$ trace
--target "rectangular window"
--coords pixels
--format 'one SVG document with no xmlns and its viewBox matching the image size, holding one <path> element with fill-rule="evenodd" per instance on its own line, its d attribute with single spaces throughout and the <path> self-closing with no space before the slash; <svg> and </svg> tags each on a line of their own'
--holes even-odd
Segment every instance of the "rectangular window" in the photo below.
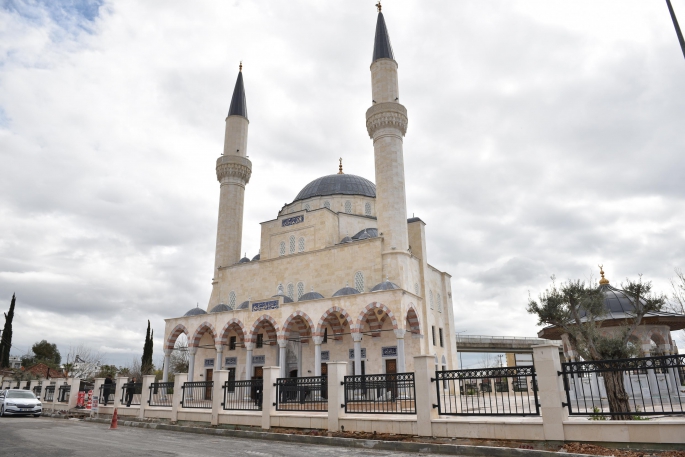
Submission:
<svg viewBox="0 0 685 457">
<path fill-rule="evenodd" d="M 443 330 L 441 327 L 439 330 L 439 339 L 440 347 L 444 347 L 443 334 Z"/>
<path fill-rule="evenodd" d="M 261 333 L 257 335 L 256 348 L 262 348 L 263 346 L 263 333 L 262 335 Z"/>
<path fill-rule="evenodd" d="M 436 344 L 436 337 L 435 326 L 433 326 L 431 327 L 432 333 L 432 343 L 434 347 Z"/>
<path fill-rule="evenodd" d="M 325 329 L 324 327 L 324 333 L 322 343 L 327 343 L 328 334 L 327 330 L 327 326 Z"/>
<path fill-rule="evenodd" d="M 236 345 L 237 337 L 235 336 L 231 336 L 229 340 L 229 350 L 234 350 L 236 349 Z"/>
</svg>

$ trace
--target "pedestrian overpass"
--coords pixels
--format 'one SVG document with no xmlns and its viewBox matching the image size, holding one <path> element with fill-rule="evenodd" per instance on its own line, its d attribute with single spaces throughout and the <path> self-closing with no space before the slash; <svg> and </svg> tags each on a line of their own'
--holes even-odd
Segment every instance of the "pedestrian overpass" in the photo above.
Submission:
<svg viewBox="0 0 685 457">
<path fill-rule="evenodd" d="M 558 345 L 560 353 L 564 353 L 561 341 L 550 340 L 538 338 L 503 336 L 470 335 L 456 334 L 456 340 L 457 352 L 472 353 L 533 353 L 532 347 L 536 345 L 552 343 Z"/>
</svg>

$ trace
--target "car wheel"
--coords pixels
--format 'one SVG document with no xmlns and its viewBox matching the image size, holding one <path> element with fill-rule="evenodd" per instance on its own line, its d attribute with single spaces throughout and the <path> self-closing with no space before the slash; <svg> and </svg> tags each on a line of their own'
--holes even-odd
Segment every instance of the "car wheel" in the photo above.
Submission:
<svg viewBox="0 0 685 457">
<path fill-rule="evenodd" d="M 4 409 L 4 405 L 0 407 L 0 417 L 4 417 L 5 415 Z"/>
<path fill-rule="evenodd" d="M 41 416 L 41 414 L 34 414 L 33 416 L 37 418 Z"/>
</svg>

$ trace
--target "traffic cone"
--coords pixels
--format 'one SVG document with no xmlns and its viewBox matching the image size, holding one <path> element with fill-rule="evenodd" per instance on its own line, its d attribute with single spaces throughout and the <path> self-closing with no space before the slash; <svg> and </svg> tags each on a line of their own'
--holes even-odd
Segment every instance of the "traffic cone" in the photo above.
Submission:
<svg viewBox="0 0 685 457">
<path fill-rule="evenodd" d="M 110 427 L 110 429 L 117 429 L 118 419 L 117 409 L 115 408 L 113 413 L 111 422 Z"/>
</svg>

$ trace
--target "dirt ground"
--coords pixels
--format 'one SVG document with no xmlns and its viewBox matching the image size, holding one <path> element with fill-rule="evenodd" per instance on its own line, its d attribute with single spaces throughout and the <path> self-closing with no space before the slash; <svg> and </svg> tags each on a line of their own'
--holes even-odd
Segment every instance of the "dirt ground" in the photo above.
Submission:
<svg viewBox="0 0 685 457">
<path fill-rule="evenodd" d="M 649 457 L 653 456 L 664 457 L 685 457 L 685 451 L 667 451 L 657 452 L 633 450 L 610 449 L 595 445 L 580 443 L 569 443 L 562 447 L 565 452 L 603 456 L 626 457 Z"/>
</svg>

